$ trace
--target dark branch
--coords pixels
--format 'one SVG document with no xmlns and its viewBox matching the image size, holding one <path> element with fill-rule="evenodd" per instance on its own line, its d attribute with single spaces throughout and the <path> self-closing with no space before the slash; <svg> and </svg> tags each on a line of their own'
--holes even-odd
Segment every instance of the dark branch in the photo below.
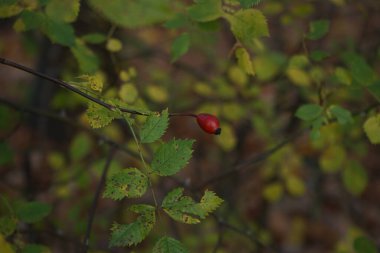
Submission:
<svg viewBox="0 0 380 253">
<path fill-rule="evenodd" d="M 102 174 L 100 180 L 98 184 L 91 208 L 89 211 L 89 215 L 85 236 L 83 242 L 84 246 L 83 248 L 83 252 L 86 253 L 88 249 L 90 236 L 93 222 L 95 215 L 95 213 L 100 195 L 103 186 L 105 182 L 109 167 L 113 157 L 116 151 L 116 147 L 112 146 L 111 145 L 108 155 L 105 166 L 104 166 Z"/>
</svg>

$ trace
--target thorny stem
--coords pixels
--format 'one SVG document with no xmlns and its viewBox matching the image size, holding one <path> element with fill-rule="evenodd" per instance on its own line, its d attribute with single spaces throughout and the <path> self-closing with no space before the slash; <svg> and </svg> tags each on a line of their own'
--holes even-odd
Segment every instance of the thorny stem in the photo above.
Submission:
<svg viewBox="0 0 380 253">
<path fill-rule="evenodd" d="M 117 107 L 106 102 L 98 98 L 96 98 L 84 92 L 70 84 L 61 80 L 52 77 L 36 71 L 32 69 L 17 63 L 4 58 L 0 57 L 0 63 L 26 72 L 52 82 L 77 94 L 88 99 L 93 102 L 98 104 L 112 111 L 117 109 L 123 112 L 144 116 L 149 116 L 151 113 L 140 112 L 140 111 Z M 187 116 L 196 117 L 196 115 L 191 113 L 169 113 L 169 116 Z"/>
</svg>

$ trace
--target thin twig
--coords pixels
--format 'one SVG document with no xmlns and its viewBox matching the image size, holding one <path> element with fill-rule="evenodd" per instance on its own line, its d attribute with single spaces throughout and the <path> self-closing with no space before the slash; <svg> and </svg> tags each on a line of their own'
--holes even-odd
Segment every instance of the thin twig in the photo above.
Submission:
<svg viewBox="0 0 380 253">
<path fill-rule="evenodd" d="M 86 253 L 88 249 L 90 236 L 93 222 L 95 215 L 95 213 L 100 195 L 103 186 L 105 182 L 108 171 L 113 157 L 116 151 L 116 147 L 112 146 L 111 146 L 108 154 L 105 166 L 104 166 L 102 174 L 96 190 L 95 196 L 94 196 L 91 208 L 89 211 L 89 216 L 87 224 L 85 236 L 83 242 L 84 246 L 83 247 L 83 252 Z"/>
<path fill-rule="evenodd" d="M 267 150 L 255 155 L 247 160 L 236 165 L 229 170 L 210 178 L 196 187 L 195 186 L 195 190 L 199 190 L 205 187 L 206 186 L 214 184 L 222 180 L 231 176 L 232 175 L 249 167 L 252 167 L 265 160 L 269 157 L 301 135 L 304 131 L 305 130 L 300 130 L 290 136 L 284 140 L 273 147 Z"/>
<path fill-rule="evenodd" d="M 0 63 L 26 72 L 52 82 L 77 94 L 88 99 L 89 100 L 102 106 L 110 110 L 119 110 L 122 112 L 145 116 L 149 116 L 151 114 L 140 111 L 117 107 L 106 102 L 98 98 L 92 96 L 84 92 L 70 84 L 42 73 L 36 71 L 23 65 L 17 63 L 4 58 L 0 57 Z M 169 116 L 195 116 L 194 114 L 184 113 L 186 114 L 178 113 L 169 113 Z"/>
<path fill-rule="evenodd" d="M 27 107 L 22 105 L 19 105 L 10 101 L 0 97 L 0 103 L 18 111 L 22 113 L 28 113 L 30 114 L 44 117 L 61 122 L 73 127 L 82 129 L 90 134 L 96 138 L 106 143 L 106 144 L 114 146 L 128 154 L 134 158 L 139 159 L 139 154 L 129 149 L 124 145 L 119 144 L 105 136 L 76 122 L 68 118 L 61 116 L 59 116 L 53 113 L 38 109 L 34 108 Z"/>
</svg>

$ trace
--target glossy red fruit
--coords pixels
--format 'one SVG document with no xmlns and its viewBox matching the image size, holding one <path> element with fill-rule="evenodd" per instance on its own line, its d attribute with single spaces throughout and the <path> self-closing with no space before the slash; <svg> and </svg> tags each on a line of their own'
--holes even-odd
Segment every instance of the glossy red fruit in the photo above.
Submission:
<svg viewBox="0 0 380 253">
<path fill-rule="evenodd" d="M 210 114 L 204 113 L 202 113 L 195 116 L 199 125 L 205 132 L 212 134 L 219 135 L 221 132 L 220 124 L 218 118 L 215 116 Z"/>
</svg>

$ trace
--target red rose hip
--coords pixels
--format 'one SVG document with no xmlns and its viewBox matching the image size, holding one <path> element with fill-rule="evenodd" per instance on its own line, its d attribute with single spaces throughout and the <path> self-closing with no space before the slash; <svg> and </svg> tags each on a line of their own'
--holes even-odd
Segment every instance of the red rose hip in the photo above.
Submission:
<svg viewBox="0 0 380 253">
<path fill-rule="evenodd" d="M 219 135 L 221 132 L 220 124 L 218 119 L 216 116 L 209 114 L 205 113 L 201 113 L 201 114 L 196 115 L 196 119 L 200 127 L 206 132 L 212 134 Z"/>
</svg>

